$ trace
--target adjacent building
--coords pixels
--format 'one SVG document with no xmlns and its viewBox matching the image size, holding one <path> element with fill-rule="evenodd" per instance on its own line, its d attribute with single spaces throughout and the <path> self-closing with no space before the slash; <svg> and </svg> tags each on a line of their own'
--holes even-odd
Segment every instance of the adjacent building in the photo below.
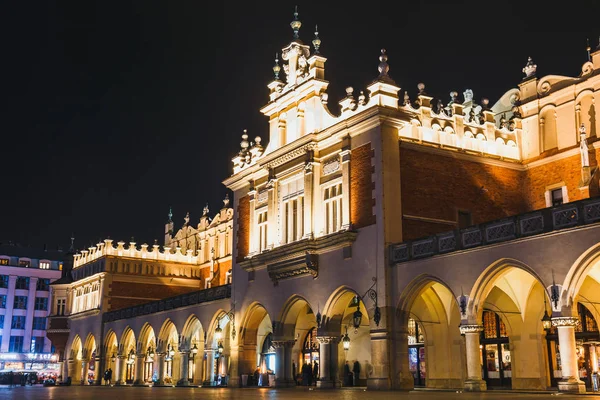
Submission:
<svg viewBox="0 0 600 400">
<path fill-rule="evenodd" d="M 42 250 L 10 244 L 0 244 L 0 370 L 11 371 L 33 371 L 50 373 L 58 371 L 57 357 L 52 344 L 47 335 L 47 321 L 52 301 L 50 284 L 61 276 L 65 254 L 61 251 Z"/>
<path fill-rule="evenodd" d="M 362 366 L 357 383 L 370 389 L 408 389 L 416 386 L 484 390 L 489 387 L 585 391 L 598 367 L 598 299 L 600 276 L 599 121 L 596 107 L 600 100 L 600 47 L 593 51 L 578 77 L 537 76 L 537 66 L 530 58 L 523 69 L 523 79 L 496 101 L 478 100 L 470 89 L 452 92 L 448 100 L 436 97 L 421 83 L 415 91 L 401 89 L 385 50 L 381 50 L 372 81 L 364 90 L 348 87 L 337 115 L 330 110 L 324 54 L 320 53 L 321 40 L 316 32 L 311 46 L 300 39 L 301 22 L 296 12 L 291 23 L 293 37 L 275 61 L 268 99 L 261 110 L 268 120 L 266 140 L 244 131 L 231 176 L 223 182 L 234 194 L 231 208 L 227 199 L 218 215 L 191 228 L 188 217 L 176 234 L 169 219 L 163 249 L 106 241 L 75 256 L 71 282 L 55 286 L 66 296 L 68 328 L 64 342 L 65 374 L 85 382 L 93 361 L 95 370 L 112 366 L 119 384 L 246 385 L 258 366 L 262 385 L 293 386 L 303 364 L 318 365 L 318 388 L 343 386 L 343 364 L 357 361 Z"/>
</svg>

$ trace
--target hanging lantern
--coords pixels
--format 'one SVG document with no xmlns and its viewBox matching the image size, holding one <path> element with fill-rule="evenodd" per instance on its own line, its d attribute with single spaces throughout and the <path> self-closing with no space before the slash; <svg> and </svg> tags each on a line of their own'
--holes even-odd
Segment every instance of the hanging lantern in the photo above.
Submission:
<svg viewBox="0 0 600 400">
<path fill-rule="evenodd" d="M 191 352 L 194 356 L 195 355 L 198 353 L 198 348 L 195 342 L 194 345 L 191 350 Z"/>
<path fill-rule="evenodd" d="M 116 356 L 114 352 L 111 358 L 111 361 L 114 362 L 116 361 Z"/>
<path fill-rule="evenodd" d="M 217 327 L 215 330 L 215 338 L 217 341 L 218 342 L 222 339 L 223 333 L 222 334 L 222 329 L 220 326 L 220 321 L 218 321 Z"/>
<path fill-rule="evenodd" d="M 360 310 L 360 302 L 357 297 L 357 308 L 353 315 L 353 325 L 356 331 L 359 327 L 360 327 L 362 319 L 362 314 Z"/>
<path fill-rule="evenodd" d="M 343 348 L 345 351 L 349 350 L 350 346 L 350 339 L 347 332 L 347 328 L 346 327 L 346 332 L 342 340 L 343 344 Z"/>
<path fill-rule="evenodd" d="M 222 343 L 219 343 L 218 348 L 218 353 L 221 354 L 222 354 L 224 349 Z"/>
</svg>

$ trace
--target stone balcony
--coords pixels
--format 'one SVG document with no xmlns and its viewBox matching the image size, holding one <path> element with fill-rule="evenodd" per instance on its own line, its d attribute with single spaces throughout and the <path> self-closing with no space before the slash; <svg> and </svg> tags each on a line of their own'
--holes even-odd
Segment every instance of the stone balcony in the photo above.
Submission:
<svg viewBox="0 0 600 400">
<path fill-rule="evenodd" d="M 391 265 L 412 260 L 474 248 L 548 233 L 556 231 L 600 222 L 600 197 L 563 204 L 556 207 L 551 207 L 503 219 L 489 222 L 459 230 L 450 231 L 427 237 L 390 245 L 389 250 L 389 261 Z"/>
</svg>

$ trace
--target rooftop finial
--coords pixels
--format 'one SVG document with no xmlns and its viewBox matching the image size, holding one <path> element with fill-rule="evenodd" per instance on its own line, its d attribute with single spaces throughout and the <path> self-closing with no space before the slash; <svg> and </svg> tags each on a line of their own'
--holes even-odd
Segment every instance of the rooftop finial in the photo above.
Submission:
<svg viewBox="0 0 600 400">
<path fill-rule="evenodd" d="M 385 49 L 381 49 L 381 54 L 379 58 L 380 62 L 379 67 L 378 65 L 379 76 L 380 78 L 387 77 L 388 75 L 389 70 L 389 66 L 387 63 L 388 57 Z"/>
<path fill-rule="evenodd" d="M 186 225 L 187 226 L 189 222 L 190 218 L 190 216 L 189 212 L 187 212 L 185 217 L 184 218 L 184 225 Z"/>
<path fill-rule="evenodd" d="M 281 69 L 280 65 L 279 64 L 278 53 L 276 53 L 275 59 L 275 63 L 273 67 L 274 77 L 275 75 L 275 80 L 278 80 L 279 78 L 279 73 Z"/>
<path fill-rule="evenodd" d="M 242 140 L 240 143 L 240 145 L 243 151 L 245 151 L 248 147 L 249 145 L 247 131 L 245 128 L 243 131 L 244 132 L 242 135 Z"/>
<path fill-rule="evenodd" d="M 228 193 L 227 193 L 223 201 L 223 207 L 226 208 L 228 207 L 230 202 L 229 198 Z"/>
<path fill-rule="evenodd" d="M 536 74 L 537 66 L 538 65 L 534 64 L 531 57 L 528 57 L 528 61 L 524 68 L 523 67 L 522 72 L 526 75 L 525 78 L 529 78 L 535 75 Z"/>
<path fill-rule="evenodd" d="M 75 236 L 74 238 L 74 233 L 72 233 L 71 238 L 70 237 L 71 241 L 71 242 L 69 251 L 71 252 L 75 252 L 74 244 Z"/>
<path fill-rule="evenodd" d="M 301 26 L 301 22 L 298 18 L 298 9 L 297 4 L 295 7 L 294 18 L 290 25 L 292 28 L 294 32 L 294 39 L 299 39 L 299 30 Z"/>
<path fill-rule="evenodd" d="M 588 61 L 591 61 L 591 49 L 589 41 L 589 38 L 587 38 L 586 41 L 586 49 Z"/>
<path fill-rule="evenodd" d="M 168 222 L 172 222 L 172 218 L 173 214 L 172 211 L 172 207 L 169 207 L 168 218 Z"/>
<path fill-rule="evenodd" d="M 600 50 L 600 35 L 599 37 L 598 44 L 596 48 L 597 51 Z"/>
<path fill-rule="evenodd" d="M 321 43 L 321 41 L 318 35 L 318 25 L 315 25 L 315 33 L 314 31 L 315 36 L 314 40 L 312 42 L 315 49 L 315 54 L 319 54 L 319 50 Z"/>
<path fill-rule="evenodd" d="M 203 216 L 207 216 L 209 212 L 209 210 L 208 203 L 206 203 L 205 207 L 203 209 Z"/>
</svg>

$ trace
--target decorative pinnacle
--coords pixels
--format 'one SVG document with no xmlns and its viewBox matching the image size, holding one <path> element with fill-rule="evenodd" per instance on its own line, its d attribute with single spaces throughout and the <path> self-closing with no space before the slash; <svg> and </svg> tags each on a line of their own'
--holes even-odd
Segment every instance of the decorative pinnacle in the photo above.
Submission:
<svg viewBox="0 0 600 400">
<path fill-rule="evenodd" d="M 425 84 L 423 83 L 419 83 L 417 86 L 417 87 L 419 91 L 419 95 L 425 94 L 424 89 L 425 91 Z"/>
<path fill-rule="evenodd" d="M 522 71 L 526 76 L 526 78 L 530 78 L 536 74 L 537 66 L 533 62 L 531 57 L 528 57 L 528 61 L 524 68 L 523 67 Z"/>
<path fill-rule="evenodd" d="M 319 50 L 321 43 L 321 41 L 319 37 L 318 36 L 318 25 L 315 25 L 315 33 L 314 31 L 315 36 L 314 40 L 312 42 L 315 49 L 315 54 L 319 54 Z"/>
<path fill-rule="evenodd" d="M 294 19 L 290 24 L 290 25 L 294 32 L 294 39 L 299 39 L 299 30 L 302 24 L 300 20 L 298 18 L 298 8 L 296 4 L 295 9 L 294 15 Z"/>
<path fill-rule="evenodd" d="M 379 58 L 380 62 L 379 67 L 378 65 L 379 76 L 382 77 L 386 77 L 388 74 L 389 70 L 389 66 L 387 63 L 388 57 L 385 49 L 381 49 L 381 54 Z"/>
<path fill-rule="evenodd" d="M 209 210 L 208 203 L 206 203 L 205 207 L 203 209 L 203 216 L 207 216 L 209 212 Z"/>
<path fill-rule="evenodd" d="M 243 131 L 244 132 L 242 135 L 242 140 L 240 143 L 242 150 L 246 150 L 249 146 L 247 131 L 245 128 Z"/>
<path fill-rule="evenodd" d="M 275 63 L 273 67 L 274 77 L 275 75 L 275 80 L 278 80 L 279 78 L 279 73 L 281 69 L 280 65 L 279 64 L 278 53 L 276 53 L 275 59 Z"/>
<path fill-rule="evenodd" d="M 580 136 L 581 135 L 585 135 L 586 133 L 586 129 L 584 123 L 582 123 L 579 129 Z"/>
<path fill-rule="evenodd" d="M 173 214 L 172 211 L 172 207 L 169 207 L 168 220 L 168 222 L 172 222 L 172 218 Z"/>
<path fill-rule="evenodd" d="M 589 41 L 589 38 L 587 38 L 586 41 L 586 49 L 588 61 L 591 61 L 591 55 L 590 53 L 591 49 Z"/>
</svg>

